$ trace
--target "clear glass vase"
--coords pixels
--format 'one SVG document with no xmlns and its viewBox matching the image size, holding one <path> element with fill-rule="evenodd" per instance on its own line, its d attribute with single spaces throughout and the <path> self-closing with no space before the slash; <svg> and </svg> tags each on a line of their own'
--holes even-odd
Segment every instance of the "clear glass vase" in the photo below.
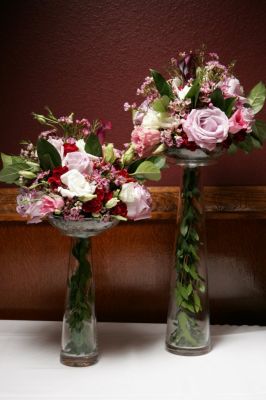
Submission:
<svg viewBox="0 0 266 400">
<path fill-rule="evenodd" d="M 61 218 L 54 217 L 50 217 L 49 220 L 51 224 L 59 229 L 64 234 L 72 237 L 72 247 L 70 255 L 68 273 L 66 303 L 63 320 L 61 350 L 60 359 L 61 363 L 68 366 L 77 367 L 83 367 L 92 365 L 96 363 L 98 359 L 98 354 L 96 330 L 95 303 L 95 292 L 91 259 L 91 237 L 99 234 L 105 230 L 117 225 L 118 221 L 103 222 L 90 219 L 79 221 L 65 221 Z"/>
<path fill-rule="evenodd" d="M 201 177 L 201 167 L 208 165 L 214 162 L 215 158 L 208 155 L 200 150 L 193 151 L 186 150 L 178 152 L 174 155 L 176 163 L 182 168 L 182 181 L 180 185 L 180 199 L 177 230 L 175 261 L 171 282 L 171 289 L 167 323 L 166 346 L 167 350 L 172 353 L 182 355 L 200 355 L 209 352 L 211 348 L 210 338 L 209 315 L 208 283 L 207 276 L 206 255 L 205 214 L 203 194 L 203 187 Z"/>
</svg>

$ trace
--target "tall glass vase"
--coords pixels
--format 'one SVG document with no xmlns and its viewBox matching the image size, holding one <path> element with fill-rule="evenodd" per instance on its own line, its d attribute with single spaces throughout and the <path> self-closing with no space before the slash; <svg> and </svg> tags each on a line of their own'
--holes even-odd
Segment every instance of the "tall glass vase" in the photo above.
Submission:
<svg viewBox="0 0 266 400">
<path fill-rule="evenodd" d="M 194 152 L 187 150 L 176 154 L 176 162 L 182 169 L 182 175 L 180 187 L 180 199 L 177 230 L 175 261 L 171 282 L 171 286 L 170 301 L 168 313 L 166 341 L 166 349 L 172 353 L 182 355 L 199 355 L 204 354 L 210 351 L 209 307 L 206 256 L 205 214 L 203 194 L 203 188 L 201 176 L 201 168 L 215 161 L 200 150 Z"/>
<path fill-rule="evenodd" d="M 65 309 L 63 320 L 61 348 L 60 360 L 62 364 L 74 367 L 83 367 L 92 365 L 98 361 L 98 353 L 96 331 L 95 302 L 95 295 L 93 273 L 91 259 L 91 237 L 99 234 L 103 231 L 110 228 L 118 223 L 118 221 L 104 222 L 91 219 L 79 221 L 66 221 L 61 218 L 51 217 L 49 220 L 52 225 L 56 227 L 64 234 L 72 237 L 72 247 L 69 262 L 67 284 L 67 291 Z"/>
</svg>

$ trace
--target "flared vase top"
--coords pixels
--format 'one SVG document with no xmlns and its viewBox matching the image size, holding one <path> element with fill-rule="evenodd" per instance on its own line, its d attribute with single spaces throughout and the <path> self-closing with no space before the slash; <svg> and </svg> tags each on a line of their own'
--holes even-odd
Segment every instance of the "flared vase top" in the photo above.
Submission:
<svg viewBox="0 0 266 400">
<path fill-rule="evenodd" d="M 57 228 L 63 235 L 79 238 L 86 238 L 98 235 L 104 231 L 109 229 L 117 225 L 119 221 L 115 219 L 108 221 L 104 221 L 98 220 L 91 218 L 86 218 L 78 221 L 66 220 L 59 216 L 50 215 L 48 218 L 49 223 L 53 226 Z"/>
<path fill-rule="evenodd" d="M 166 154 L 169 158 L 174 160 L 177 165 L 190 167 L 191 168 L 195 168 L 197 167 L 211 165 L 216 163 L 218 158 L 224 153 L 223 149 L 219 148 L 213 151 L 205 151 L 201 149 L 197 149 L 193 151 L 183 148 L 174 148 L 172 149 L 168 149 Z"/>
</svg>

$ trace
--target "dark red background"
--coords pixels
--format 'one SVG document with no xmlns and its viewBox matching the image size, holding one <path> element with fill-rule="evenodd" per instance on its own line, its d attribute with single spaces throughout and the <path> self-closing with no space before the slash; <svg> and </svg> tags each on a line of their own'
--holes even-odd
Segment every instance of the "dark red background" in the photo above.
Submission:
<svg viewBox="0 0 266 400">
<path fill-rule="evenodd" d="M 34 138 L 39 130 L 38 125 L 31 118 L 31 111 L 42 113 L 44 105 L 49 105 L 57 115 L 66 115 L 74 110 L 77 116 L 99 117 L 113 122 L 113 131 L 108 140 L 118 145 L 129 140 L 132 127 L 130 114 L 123 111 L 124 101 L 133 102 L 136 91 L 151 66 L 161 71 L 176 51 L 198 47 L 205 42 L 209 50 L 218 52 L 225 63 L 237 58 L 237 74 L 247 91 L 260 80 L 266 81 L 266 3 L 261 1 L 177 0 L 139 0 L 135 1 L 115 0 L 64 0 L 26 0 L 22 1 L 6 0 L 0 2 L 1 12 L 0 22 L 1 36 L 1 105 L 0 109 L 1 133 L 1 152 L 17 152 L 19 148 L 18 142 L 23 138 Z M 205 171 L 207 185 L 266 185 L 266 148 L 249 155 L 239 154 L 233 158 L 227 156 L 217 165 Z M 176 185 L 176 168 L 164 172 L 163 184 Z M 261 115 L 266 119 L 266 112 Z"/>
</svg>

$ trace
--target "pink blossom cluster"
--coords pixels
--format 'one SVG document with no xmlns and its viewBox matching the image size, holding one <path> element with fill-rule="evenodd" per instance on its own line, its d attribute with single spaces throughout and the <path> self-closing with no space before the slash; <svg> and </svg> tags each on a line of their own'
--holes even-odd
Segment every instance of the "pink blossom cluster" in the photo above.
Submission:
<svg viewBox="0 0 266 400">
<path fill-rule="evenodd" d="M 229 143 L 236 143 L 244 137 L 252 132 L 252 128 L 255 122 L 255 113 L 244 92 L 242 85 L 232 72 L 233 65 L 226 66 L 221 63 L 217 54 L 213 53 L 206 54 L 202 51 L 198 53 L 189 52 L 179 53 L 178 58 L 171 58 L 171 74 L 169 79 L 165 81 L 163 90 L 161 82 L 157 88 L 155 77 L 147 77 L 137 93 L 146 99 L 134 110 L 133 119 L 134 128 L 131 135 L 131 142 L 136 153 L 140 158 L 153 152 L 163 144 L 167 148 L 186 148 L 191 150 L 202 149 L 209 152 L 219 149 L 227 148 Z M 160 93 L 160 89 L 165 91 Z"/>
</svg>

